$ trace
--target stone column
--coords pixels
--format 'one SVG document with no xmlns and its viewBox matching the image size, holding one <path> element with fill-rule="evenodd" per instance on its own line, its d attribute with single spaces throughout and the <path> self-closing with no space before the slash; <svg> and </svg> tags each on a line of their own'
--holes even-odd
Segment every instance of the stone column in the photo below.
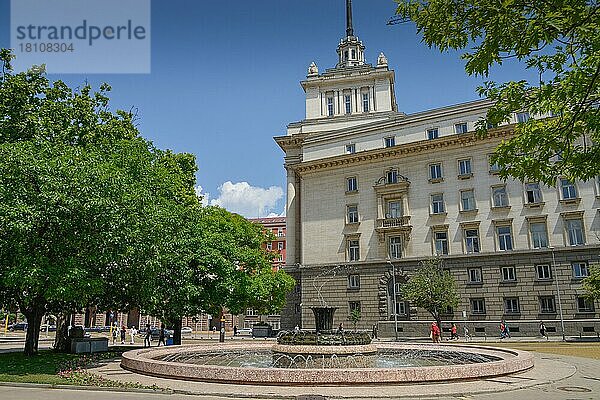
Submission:
<svg viewBox="0 0 600 400">
<path fill-rule="evenodd" d="M 297 263 L 297 256 L 299 249 L 296 248 L 296 224 L 297 208 L 298 202 L 296 198 L 296 175 L 291 167 L 287 167 L 287 193 L 286 216 L 286 265 L 293 265 Z"/>
</svg>

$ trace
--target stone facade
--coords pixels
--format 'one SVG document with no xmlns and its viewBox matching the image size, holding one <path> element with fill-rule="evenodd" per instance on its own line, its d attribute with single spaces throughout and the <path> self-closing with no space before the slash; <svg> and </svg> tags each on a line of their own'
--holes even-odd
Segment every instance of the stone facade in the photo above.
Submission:
<svg viewBox="0 0 600 400">
<path fill-rule="evenodd" d="M 540 320 L 544 320 L 549 332 L 562 332 L 559 320 L 562 306 L 566 334 L 593 335 L 600 331 L 597 306 L 584 299 L 581 281 L 590 266 L 600 261 L 600 178 L 584 182 L 569 182 L 559 177 L 555 186 L 500 179 L 489 157 L 499 143 L 512 135 L 515 124 L 531 116 L 524 112 L 480 138 L 474 134 L 476 123 L 484 117 L 490 102 L 482 100 L 409 115 L 396 111 L 393 73 L 382 55 L 376 67 L 365 63 L 361 42 L 356 63 L 350 65 L 340 58 L 337 67 L 319 75 L 315 65 L 302 85 L 306 92 L 306 120 L 289 124 L 287 135 L 274 138 L 284 151 L 288 181 L 287 214 L 287 270 L 298 280 L 297 290 L 291 293 L 282 316 L 282 328 L 312 327 L 311 306 L 324 305 L 339 307 L 335 319 L 347 323 L 351 307 L 360 307 L 362 318 L 358 326 L 366 329 L 377 323 L 381 334 L 394 335 L 394 303 L 397 309 L 398 330 L 405 336 L 426 336 L 431 318 L 425 311 L 393 299 L 392 270 L 396 270 L 396 284 L 404 283 L 424 259 L 439 255 L 458 283 L 461 303 L 443 319 L 469 328 L 471 335 L 498 335 L 500 319 L 506 319 L 515 335 L 537 335 Z M 344 37 L 337 51 L 345 46 L 357 46 L 355 36 Z"/>
</svg>

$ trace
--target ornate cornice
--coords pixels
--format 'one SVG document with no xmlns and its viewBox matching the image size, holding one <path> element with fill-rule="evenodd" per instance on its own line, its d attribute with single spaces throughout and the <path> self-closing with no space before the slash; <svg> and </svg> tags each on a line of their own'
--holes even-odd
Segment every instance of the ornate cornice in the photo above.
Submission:
<svg viewBox="0 0 600 400">
<path fill-rule="evenodd" d="M 447 148 L 472 145 L 492 139 L 510 137 L 513 131 L 513 126 L 508 126 L 489 131 L 487 136 L 483 138 L 478 136 L 474 133 L 466 134 L 457 134 L 433 140 L 427 140 L 397 145 L 390 148 L 378 149 L 370 150 L 350 155 L 342 155 L 311 161 L 303 162 L 294 166 L 295 171 L 300 174 L 313 172 L 324 169 L 336 169 L 359 163 L 376 161 L 389 159 L 426 152 L 430 152 L 439 151 Z"/>
<path fill-rule="evenodd" d="M 309 134 L 296 134 L 292 136 L 284 136 L 274 137 L 274 139 L 283 151 L 286 152 L 291 149 L 301 148 L 303 144 L 305 139 Z"/>
</svg>

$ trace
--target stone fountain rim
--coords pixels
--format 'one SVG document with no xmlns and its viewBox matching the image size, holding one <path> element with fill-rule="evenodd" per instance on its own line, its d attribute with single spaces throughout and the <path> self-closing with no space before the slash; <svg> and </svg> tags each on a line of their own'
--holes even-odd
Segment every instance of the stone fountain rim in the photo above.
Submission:
<svg viewBox="0 0 600 400">
<path fill-rule="evenodd" d="M 392 350 L 413 349 L 425 349 L 447 351 L 460 351 L 501 357 L 501 360 L 483 363 L 458 365 L 394 368 L 299 369 L 271 368 L 246 368 L 178 363 L 157 360 L 148 356 L 156 357 L 177 352 L 196 352 L 200 351 L 213 352 L 224 350 L 272 350 L 274 345 L 267 343 L 256 344 L 233 344 L 174 346 L 134 350 L 124 353 L 121 362 L 122 368 L 138 373 L 165 378 L 220 383 L 258 385 L 341 385 L 404 384 L 479 379 L 515 373 L 532 368 L 534 358 L 531 353 L 519 350 L 466 345 L 403 344 L 375 344 L 378 349 Z"/>
</svg>

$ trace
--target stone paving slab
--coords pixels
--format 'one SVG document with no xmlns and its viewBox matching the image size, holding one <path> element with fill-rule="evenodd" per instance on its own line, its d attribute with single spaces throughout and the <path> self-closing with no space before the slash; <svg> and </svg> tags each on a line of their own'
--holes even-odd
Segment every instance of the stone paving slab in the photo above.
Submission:
<svg viewBox="0 0 600 400">
<path fill-rule="evenodd" d="M 517 374 L 475 381 L 416 385 L 356 386 L 332 386 L 318 387 L 296 386 L 291 387 L 281 386 L 263 386 L 208 383 L 184 381 L 172 379 L 157 378 L 128 372 L 124 374 L 117 360 L 94 370 L 107 378 L 127 382 L 137 382 L 149 386 L 154 385 L 172 390 L 174 393 L 235 398 L 250 398 L 281 399 L 296 398 L 300 396 L 313 396 L 317 395 L 337 399 L 417 398 L 461 396 L 486 393 L 495 394 L 499 392 L 515 391 L 542 385 L 550 385 L 573 376 L 577 370 L 574 365 L 561 361 L 559 357 L 548 357 L 536 353 L 535 367 L 527 371 Z"/>
</svg>

